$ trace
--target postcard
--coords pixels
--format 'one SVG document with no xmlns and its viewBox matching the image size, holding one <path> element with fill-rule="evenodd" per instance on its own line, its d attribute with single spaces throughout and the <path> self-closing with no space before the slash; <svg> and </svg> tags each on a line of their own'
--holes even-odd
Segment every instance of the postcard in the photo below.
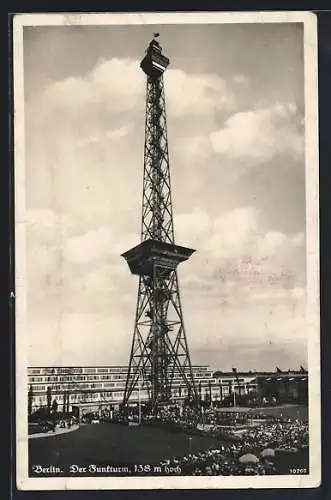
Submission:
<svg viewBox="0 0 331 500">
<path fill-rule="evenodd" d="M 319 317 L 319 229 L 317 67 L 317 24 L 315 15 L 309 12 L 193 13 L 135 13 L 16 14 L 13 32 L 15 227 L 15 289 L 12 294 L 16 304 L 16 485 L 21 490 L 72 490 L 278 488 L 316 487 L 321 483 Z"/>
</svg>

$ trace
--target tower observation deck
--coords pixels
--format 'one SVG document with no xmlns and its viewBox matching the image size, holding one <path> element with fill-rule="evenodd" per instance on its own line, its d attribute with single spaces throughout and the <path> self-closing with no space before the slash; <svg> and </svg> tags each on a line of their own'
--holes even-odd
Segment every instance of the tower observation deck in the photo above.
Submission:
<svg viewBox="0 0 331 500">
<path fill-rule="evenodd" d="M 163 74 L 169 64 L 169 60 L 163 53 L 155 37 L 150 43 L 140 66 L 146 75 L 146 96 L 143 195 L 141 223 L 141 243 L 122 254 L 126 260 L 132 274 L 139 276 L 138 295 L 132 344 L 123 402 L 124 406 L 128 404 L 133 391 L 140 387 L 147 390 L 152 408 L 171 402 L 173 386 L 180 380 L 187 388 L 188 400 L 198 400 L 192 369 L 184 325 L 178 282 L 177 266 L 191 257 L 194 250 L 175 244 L 168 149 L 167 130 Z"/>
</svg>

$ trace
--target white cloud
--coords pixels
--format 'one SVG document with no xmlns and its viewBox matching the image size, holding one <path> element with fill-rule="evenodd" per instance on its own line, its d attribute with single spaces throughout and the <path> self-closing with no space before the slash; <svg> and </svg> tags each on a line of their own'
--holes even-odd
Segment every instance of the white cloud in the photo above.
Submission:
<svg viewBox="0 0 331 500">
<path fill-rule="evenodd" d="M 271 300 L 264 297 L 254 303 L 248 299 L 246 303 L 234 302 L 229 306 L 221 307 L 221 302 L 208 310 L 208 324 L 206 318 L 199 313 L 199 303 L 198 298 L 185 300 L 185 305 L 190 305 L 190 314 L 186 316 L 186 329 L 193 359 L 203 353 L 207 362 L 223 369 L 238 365 L 243 369 L 269 369 L 277 364 L 286 368 L 298 366 L 300 360 L 306 359 L 307 334 L 304 302 L 300 299 L 288 301 L 281 301 L 273 296 Z"/>
<path fill-rule="evenodd" d="M 225 259 L 241 256 L 251 253 L 258 257 L 267 257 L 274 254 L 279 249 L 288 245 L 297 247 L 303 244 L 303 234 L 287 235 L 281 232 L 271 231 L 264 232 L 261 228 L 261 213 L 256 208 L 248 206 L 235 209 L 225 213 L 212 220 L 209 216 L 203 209 L 196 207 L 191 213 L 181 214 L 175 218 L 175 227 L 178 240 L 185 244 L 197 245 L 213 257 Z"/>
<path fill-rule="evenodd" d="M 107 131 L 106 134 L 107 138 L 116 141 L 121 139 L 129 134 L 132 128 L 132 126 L 130 125 L 125 125 L 117 129 Z"/>
<path fill-rule="evenodd" d="M 47 88 L 44 94 L 44 98 L 52 108 L 65 108 L 67 112 L 72 113 L 80 112 L 86 106 L 90 107 L 97 104 L 102 103 L 105 108 L 114 111 L 120 111 L 129 109 L 141 101 L 140 97 L 144 91 L 144 78 L 137 61 L 128 59 L 113 59 L 103 61 L 96 65 L 89 74 L 84 77 L 70 77 L 55 83 Z"/>
<path fill-rule="evenodd" d="M 267 257 L 274 254 L 278 249 L 285 248 L 288 246 L 293 247 L 299 248 L 303 246 L 304 240 L 304 234 L 300 233 L 292 235 L 285 235 L 284 233 L 273 231 L 265 233 L 264 237 L 258 240 L 259 252 L 261 256 Z"/>
<path fill-rule="evenodd" d="M 131 132 L 133 127 L 132 124 L 127 124 L 117 128 L 108 130 L 105 132 L 101 131 L 99 135 L 95 134 L 85 137 L 81 139 L 77 139 L 75 142 L 71 142 L 71 141 L 66 144 L 68 153 L 68 150 L 74 150 L 78 148 L 86 148 L 99 143 L 102 141 L 110 140 L 111 141 L 119 141 L 125 137 Z"/>
<path fill-rule="evenodd" d="M 208 134 L 204 135 L 206 136 L 201 135 L 199 136 L 195 135 L 194 137 L 178 137 L 174 145 L 175 151 L 179 153 L 184 160 L 188 158 L 191 160 L 192 157 L 194 160 L 198 160 L 208 157 L 213 153 L 212 144 L 210 138 Z"/>
<path fill-rule="evenodd" d="M 241 74 L 236 74 L 238 75 L 234 75 L 232 79 L 234 83 L 239 84 L 237 85 L 241 85 L 248 86 L 249 84 L 249 79 L 243 75 Z"/>
<path fill-rule="evenodd" d="M 295 158 L 301 157 L 303 150 L 303 136 L 300 130 L 300 127 L 297 108 L 294 104 L 278 103 L 272 107 L 239 112 L 231 116 L 226 122 L 224 128 L 214 132 L 210 136 L 211 143 L 214 151 L 219 154 L 235 160 L 246 159 L 250 159 L 256 161 L 265 161 L 269 160 L 278 153 L 286 153 Z"/>
<path fill-rule="evenodd" d="M 255 290 L 250 287 L 249 291 L 247 290 L 249 294 L 250 301 L 255 300 L 266 302 L 275 301 L 279 304 L 283 300 L 285 299 L 289 305 L 291 300 L 299 303 L 303 299 L 305 298 L 305 289 L 300 287 L 290 289 L 279 287 L 278 288 L 274 287 L 268 290 L 264 289 L 255 289 Z"/>
<path fill-rule="evenodd" d="M 56 217 L 55 213 L 52 211 L 53 210 L 40 208 L 41 209 L 34 209 L 30 208 L 32 209 L 28 209 L 27 213 L 28 219 L 28 223 L 32 226 L 36 226 L 40 227 L 45 228 L 53 227 L 55 223 Z"/>
<path fill-rule="evenodd" d="M 42 353 L 42 364 L 47 365 L 70 365 L 74 363 L 84 365 L 98 363 L 111 364 L 126 363 L 130 345 L 130 338 L 132 334 L 132 323 L 131 318 L 126 318 L 123 314 L 114 312 L 110 315 L 86 313 L 61 313 L 57 310 L 51 310 L 45 319 L 40 313 L 37 321 L 33 321 L 33 328 L 30 328 L 29 341 L 30 346 L 29 359 L 29 365 L 40 365 L 40 353 Z"/>
<path fill-rule="evenodd" d="M 206 115 L 214 113 L 215 110 L 231 110 L 234 106 L 235 98 L 226 81 L 218 76 L 210 74 L 199 75 L 186 73 L 181 70 L 170 70 L 165 73 L 166 97 L 170 115 L 178 116 L 183 115 Z"/>
<path fill-rule="evenodd" d="M 30 186 L 29 196 L 35 206 L 52 206 L 55 210 L 42 209 L 29 212 L 29 296 L 39 295 L 29 310 L 33 363 L 112 363 L 127 362 L 132 332 L 137 283 L 120 254 L 140 241 L 133 232 L 139 229 L 140 216 L 145 78 L 139 67 L 139 61 L 112 59 L 98 63 L 88 76 L 68 78 L 51 86 L 43 93 L 38 94 L 28 105 L 27 143 Z M 191 350 L 207 347 L 217 352 L 225 352 L 238 339 L 247 346 L 261 341 L 284 342 L 292 332 L 298 342 L 304 337 L 304 328 L 292 310 L 302 299 L 301 287 L 295 281 L 285 291 L 282 263 L 292 272 L 292 265 L 304 242 L 303 234 L 287 234 L 271 229 L 263 229 L 259 211 L 249 206 L 232 210 L 215 218 L 198 206 L 192 212 L 176 216 L 175 227 L 178 243 L 198 248 L 191 259 L 179 268 L 180 281 L 183 285 L 184 312 Z M 231 84 L 214 75 L 193 75 L 170 69 L 166 73 L 166 100 L 172 137 L 177 137 L 187 125 L 187 132 L 198 131 L 199 135 L 179 143 L 185 156 L 199 158 L 200 170 L 180 184 L 175 181 L 182 206 L 192 206 L 189 190 L 185 189 L 191 181 L 203 185 L 211 171 L 200 160 L 209 155 L 223 155 L 235 161 L 269 159 L 278 151 L 287 151 L 295 157 L 299 154 L 302 140 L 295 126 L 297 111 L 295 106 L 283 104 L 235 114 L 227 120 L 223 129 L 210 134 L 215 111 L 236 112 L 235 90 L 249 85 L 244 76 L 238 73 Z M 268 315 L 276 300 L 291 303 L 286 314 L 282 308 L 274 309 L 274 317 L 268 321 Z M 271 284 L 255 276 L 261 272 L 280 277 L 280 281 Z M 132 132 L 134 126 L 140 132 L 139 147 L 134 141 L 137 134 L 130 134 L 128 149 L 121 140 Z M 202 189 L 198 203 L 208 207 L 209 187 Z M 176 175 L 182 175 L 179 161 Z M 199 126 L 189 126 L 199 120 Z M 219 279 L 222 271 L 226 279 Z"/>
<path fill-rule="evenodd" d="M 90 230 L 82 235 L 67 239 L 64 246 L 64 257 L 68 262 L 77 263 L 86 263 L 94 261 L 100 262 L 104 257 L 113 255 L 114 254 L 120 258 L 120 254 L 139 243 L 138 236 L 133 234 L 122 235 L 120 236 L 112 234 L 110 230 L 106 227 L 103 226 L 96 229 Z"/>
<path fill-rule="evenodd" d="M 213 226 L 212 233 L 208 239 L 204 242 L 204 248 L 212 255 L 216 257 L 226 258 L 238 255 L 238 251 L 243 256 L 251 248 L 258 236 L 258 223 L 259 213 L 254 207 L 244 207 L 233 210 L 213 220 Z"/>
<path fill-rule="evenodd" d="M 64 248 L 64 256 L 68 261 L 82 263 L 100 259 L 110 251 L 113 244 L 113 238 L 111 233 L 107 228 L 102 227 L 87 232 L 83 235 L 72 238 L 67 241 Z"/>
<path fill-rule="evenodd" d="M 26 236 L 27 246 L 27 275 L 28 279 L 29 295 L 36 295 L 46 293 L 50 290 L 54 290 L 61 283 L 62 277 L 61 273 L 64 262 L 63 248 L 66 241 L 74 226 L 73 220 L 67 215 L 60 213 L 56 213 L 49 209 L 28 209 L 27 214 Z"/>
<path fill-rule="evenodd" d="M 74 220 L 67 214 L 61 213 L 57 213 L 53 210 L 46 208 L 29 208 L 26 212 L 27 220 L 28 238 L 38 238 L 38 244 L 53 244 L 57 241 L 67 237 L 70 233 L 74 226 Z"/>
<path fill-rule="evenodd" d="M 192 212 L 188 213 L 180 214 L 175 216 L 174 224 L 177 240 L 181 242 L 181 244 L 185 245 L 195 244 L 200 241 L 211 228 L 212 222 L 209 216 L 203 209 L 199 207 L 195 207 Z"/>
<path fill-rule="evenodd" d="M 181 286 L 185 289 L 190 290 L 188 291 L 195 290 L 199 290 L 201 293 L 201 290 L 206 289 L 211 289 L 209 288 L 213 285 L 210 281 L 201 278 L 195 274 L 186 274 L 181 278 L 180 282 Z"/>
<path fill-rule="evenodd" d="M 304 147 L 304 139 L 302 118 L 299 113 L 295 104 L 291 103 L 279 103 L 267 107 L 238 112 L 230 116 L 225 122 L 223 128 L 202 134 L 196 134 L 188 137 L 180 135 L 176 140 L 175 149 L 181 156 L 180 161 L 185 162 L 189 159 L 188 165 L 199 162 L 203 159 L 209 162 L 212 157 L 216 158 L 220 156 L 231 161 L 232 171 L 242 165 L 258 164 L 270 160 L 278 154 L 285 154 L 295 159 L 302 158 Z"/>
<path fill-rule="evenodd" d="M 183 214 L 176 217 L 175 223 L 177 239 L 182 244 L 192 246 L 198 249 L 181 272 L 191 274 L 194 269 L 195 282 L 191 275 L 190 280 L 196 288 L 200 280 L 210 280 L 215 279 L 215 274 L 222 283 L 235 280 L 240 286 L 253 284 L 266 285 L 280 284 L 286 287 L 292 286 L 292 282 L 299 280 L 303 277 L 297 274 L 296 263 L 303 250 L 304 239 L 302 234 L 287 234 L 275 231 L 266 231 L 262 229 L 261 218 L 261 213 L 255 208 L 249 206 L 232 210 L 212 220 L 201 208 L 196 208 L 189 214 Z M 201 286 L 206 288 L 205 284 L 201 282 Z M 301 269 L 302 274 L 304 277 L 304 269 Z"/>
<path fill-rule="evenodd" d="M 140 64 L 138 60 L 113 58 L 108 60 L 99 61 L 89 74 L 80 77 L 72 76 L 52 84 L 43 92 L 34 98 L 29 104 L 35 111 L 31 117 L 33 122 L 42 120 L 46 125 L 50 115 L 61 112 L 63 122 L 66 115 L 79 122 L 81 115 L 92 117 L 93 113 L 100 112 L 100 107 L 109 112 L 132 112 L 138 108 L 141 112 L 144 104 L 145 82 L 145 76 L 140 69 Z M 190 74 L 178 69 L 168 69 L 165 75 L 166 98 L 168 114 L 176 117 L 186 115 L 213 115 L 215 110 L 234 110 L 235 98 L 230 87 L 225 80 L 214 74 Z M 39 107 L 36 113 L 36 105 Z"/>
</svg>

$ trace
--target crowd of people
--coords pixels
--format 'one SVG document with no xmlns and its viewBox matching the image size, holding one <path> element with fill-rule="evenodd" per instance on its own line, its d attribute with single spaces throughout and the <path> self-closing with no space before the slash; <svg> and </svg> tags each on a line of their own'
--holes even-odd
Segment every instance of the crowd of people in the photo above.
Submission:
<svg viewBox="0 0 331 500">
<path fill-rule="evenodd" d="M 243 425 L 247 425 L 252 415 L 248 412 L 222 411 L 218 411 L 214 409 L 210 408 L 205 410 L 203 416 L 202 420 L 203 424 L 209 425 L 220 426 L 231 426 L 235 425 L 238 426 Z"/>
<path fill-rule="evenodd" d="M 168 406 L 160 407 L 156 413 L 144 416 L 144 421 L 147 423 L 152 423 L 165 425 L 166 424 L 170 425 L 181 426 L 186 429 L 196 427 L 199 421 L 200 416 L 195 410 L 188 407 L 181 407 L 177 405 Z"/>
<path fill-rule="evenodd" d="M 223 411 L 219 409 L 209 408 L 199 412 L 189 407 L 181 407 L 177 405 L 159 407 L 155 412 L 151 413 L 143 411 L 141 415 L 141 421 L 146 424 L 154 424 L 179 426 L 184 429 L 191 428 L 207 429 L 207 431 L 231 428 L 245 428 L 259 422 L 264 422 L 269 424 L 278 423 L 283 423 L 292 422 L 291 419 L 280 414 L 277 416 L 260 411 L 259 412 L 243 411 L 234 411 Z M 127 416 L 124 420 L 138 420 L 137 412 Z M 114 418 L 116 421 L 117 416 L 115 411 Z"/>
<path fill-rule="evenodd" d="M 161 467 L 167 466 L 173 468 L 178 474 L 187 475 L 264 475 L 279 474 L 278 465 L 280 456 L 285 453 L 297 453 L 301 450 L 308 448 L 309 433 L 307 424 L 300 420 L 281 422 L 276 420 L 272 423 L 262 423 L 258 426 L 249 428 L 244 431 L 236 442 L 221 443 L 219 447 L 188 454 L 182 457 L 173 457 L 160 462 Z"/>
<path fill-rule="evenodd" d="M 147 425 L 166 426 L 175 430 L 185 432 L 188 436 L 201 435 L 212 437 L 220 444 L 215 447 L 204 451 L 190 452 L 186 456 L 169 458 L 160 462 L 161 469 L 168 467 L 177 474 L 188 475 L 263 475 L 278 474 L 285 454 L 298 454 L 304 449 L 308 450 L 309 435 L 307 422 L 298 418 L 290 418 L 282 415 L 274 416 L 264 412 L 238 411 L 224 411 L 220 409 L 206 408 L 199 414 L 192 408 L 173 405 L 160 407 L 155 414 L 142 414 L 142 422 Z M 293 461 L 293 456 L 288 458 Z M 302 460 L 307 461 L 307 457 Z"/>
</svg>

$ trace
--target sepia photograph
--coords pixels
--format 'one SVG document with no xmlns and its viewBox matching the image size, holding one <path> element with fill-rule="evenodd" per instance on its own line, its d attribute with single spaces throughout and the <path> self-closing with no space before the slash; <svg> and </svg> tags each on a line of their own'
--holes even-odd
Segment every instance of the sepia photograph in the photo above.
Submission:
<svg viewBox="0 0 331 500">
<path fill-rule="evenodd" d="M 17 487 L 24 490 L 317 487 L 320 482 L 319 263 L 317 82 L 317 33 L 315 16 L 307 12 L 245 13 L 20 14 L 14 18 L 14 63 L 16 379 L 16 453 Z"/>
</svg>

